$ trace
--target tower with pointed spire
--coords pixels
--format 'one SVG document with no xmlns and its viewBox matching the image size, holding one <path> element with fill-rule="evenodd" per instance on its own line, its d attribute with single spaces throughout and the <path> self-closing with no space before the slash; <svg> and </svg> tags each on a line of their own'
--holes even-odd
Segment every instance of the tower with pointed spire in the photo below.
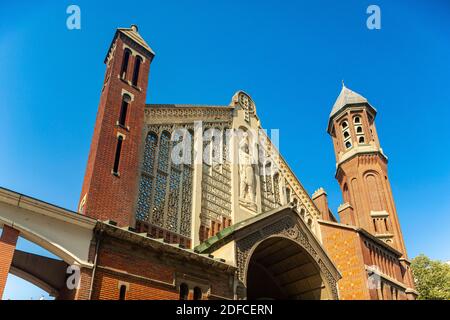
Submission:
<svg viewBox="0 0 450 320">
<path fill-rule="evenodd" d="M 381 148 L 375 125 L 376 110 L 365 97 L 349 89 L 343 84 L 342 89 L 332 109 L 329 119 L 327 131 L 332 138 L 336 157 L 336 176 L 343 194 L 344 203 L 339 211 L 341 222 L 363 228 L 381 240 L 394 247 L 406 256 L 406 252 L 387 172 L 388 159 Z"/>
</svg>

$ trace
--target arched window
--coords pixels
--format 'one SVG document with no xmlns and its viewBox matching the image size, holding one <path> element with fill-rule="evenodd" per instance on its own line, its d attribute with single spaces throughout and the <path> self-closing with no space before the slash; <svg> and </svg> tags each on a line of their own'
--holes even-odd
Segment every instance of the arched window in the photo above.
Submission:
<svg viewBox="0 0 450 320">
<path fill-rule="evenodd" d="M 126 300 L 126 293 L 127 289 L 126 285 L 121 285 L 119 291 L 119 300 Z"/>
<path fill-rule="evenodd" d="M 294 197 L 293 202 L 294 206 L 298 211 L 298 199 Z"/>
<path fill-rule="evenodd" d="M 124 94 L 122 100 L 122 101 L 119 118 L 119 125 L 125 127 L 126 123 L 127 112 L 129 104 L 131 100 L 131 98 L 128 94 Z"/>
<path fill-rule="evenodd" d="M 181 188 L 182 170 L 182 166 L 174 161 L 170 161 L 171 165 L 170 177 L 169 181 L 168 200 L 168 206 L 167 210 L 166 219 L 164 223 L 164 227 L 168 230 L 177 230 L 177 226 L 179 225 L 179 215 L 178 217 L 179 207 L 180 203 L 179 203 Z M 171 141 L 172 146 L 182 142 L 182 136 L 176 141 Z"/>
<path fill-rule="evenodd" d="M 345 183 L 343 189 L 343 193 L 344 201 L 345 203 L 349 203 L 350 201 L 350 197 L 347 183 Z"/>
<path fill-rule="evenodd" d="M 345 144 L 345 145 L 347 149 L 351 148 L 351 146 L 352 146 L 350 141 L 347 141 Z"/>
<path fill-rule="evenodd" d="M 347 132 L 346 130 L 343 134 L 345 140 L 346 139 L 350 137 L 350 135 L 348 131 Z"/>
<path fill-rule="evenodd" d="M 156 225 L 162 227 L 164 226 L 164 210 L 166 199 L 166 184 L 167 184 L 170 155 L 170 132 L 165 131 L 161 134 L 160 141 L 159 154 L 157 170 L 156 179 L 156 183 L 155 192 L 152 211 L 152 222 Z"/>
<path fill-rule="evenodd" d="M 301 208 L 300 213 L 300 214 L 303 218 L 305 215 L 305 209 L 303 208 Z"/>
<path fill-rule="evenodd" d="M 363 136 L 359 137 L 358 143 L 359 142 L 360 144 L 364 144 L 365 142 L 365 140 Z"/>
<path fill-rule="evenodd" d="M 123 57 L 121 69 L 120 76 L 122 79 L 126 79 L 127 72 L 128 68 L 129 61 L 131 53 L 132 52 L 128 49 L 125 49 L 124 51 L 124 55 Z"/>
<path fill-rule="evenodd" d="M 202 300 L 202 292 L 201 288 L 197 287 L 195 287 L 194 290 L 193 296 L 193 300 Z"/>
<path fill-rule="evenodd" d="M 147 173 L 148 174 L 153 175 L 154 161 L 155 157 L 158 138 L 158 137 L 155 133 L 151 132 L 147 135 L 147 137 L 145 143 L 145 147 L 143 163 L 143 171 Z"/>
<path fill-rule="evenodd" d="M 113 174 L 118 175 L 119 175 L 119 167 L 121 152 L 123 141 L 123 137 L 121 136 L 119 136 L 117 140 L 117 144 L 116 149 L 114 163 L 113 170 Z"/>
<path fill-rule="evenodd" d="M 142 58 L 139 56 L 137 56 L 135 60 L 134 70 L 133 73 L 132 83 L 135 87 L 136 86 L 138 85 L 139 75 L 140 67 L 142 62 Z"/>
<path fill-rule="evenodd" d="M 370 209 L 374 211 L 383 211 L 382 191 L 378 186 L 379 184 L 378 177 L 373 174 L 368 174 L 365 178 L 370 202 L 369 205 L 370 205 Z"/>
<path fill-rule="evenodd" d="M 347 121 L 343 121 L 341 125 L 342 127 L 342 129 L 344 129 L 348 127 L 348 125 Z"/>
<path fill-rule="evenodd" d="M 274 181 L 273 179 L 274 196 L 276 205 L 279 205 L 280 203 L 280 190 L 279 186 L 280 181 L 280 177 L 278 173 L 276 173 L 273 177 Z"/>
<path fill-rule="evenodd" d="M 171 141 L 171 133 L 167 131 L 163 131 L 159 137 L 154 132 L 150 132 L 145 139 L 145 147 L 143 152 L 139 190 L 136 213 L 136 220 L 148 223 L 153 227 L 160 228 L 176 234 L 173 238 L 176 241 L 180 240 L 182 245 L 184 240 L 176 235 L 180 235 L 187 238 L 191 238 L 192 200 L 192 191 L 193 169 L 191 161 L 179 163 L 170 157 L 174 146 L 185 142 L 189 144 L 182 152 L 189 152 L 192 160 L 193 152 L 193 141 L 190 135 L 192 132 L 187 133 L 173 132 L 174 137 L 174 141 Z"/>
<path fill-rule="evenodd" d="M 358 133 L 362 133 L 363 131 L 361 126 L 359 126 L 356 128 L 356 132 Z"/>
<path fill-rule="evenodd" d="M 142 170 L 142 174 L 139 189 L 138 203 L 137 207 L 136 218 L 143 221 L 149 220 L 148 219 L 151 203 L 151 198 L 150 200 L 153 185 L 154 183 L 154 163 L 156 152 L 158 138 L 156 134 L 151 131 L 146 137 Z"/>
<path fill-rule="evenodd" d="M 193 172 L 194 150 L 193 142 L 194 142 L 194 130 L 188 130 L 189 134 L 184 138 L 187 143 L 189 143 L 189 147 L 187 151 L 190 151 L 190 160 L 188 164 L 183 165 L 181 193 L 181 201 L 180 214 L 181 216 L 179 229 L 181 234 L 190 237 L 191 231 L 192 204 L 192 190 Z"/>
<path fill-rule="evenodd" d="M 354 119 L 354 123 L 356 124 L 360 124 L 361 122 L 359 115 L 358 117 L 357 115 Z"/>
<path fill-rule="evenodd" d="M 287 188 L 285 189 L 286 193 L 286 202 L 289 203 L 291 198 L 291 192 L 290 188 Z"/>
<path fill-rule="evenodd" d="M 271 162 L 266 162 L 264 170 L 265 170 L 264 175 L 265 188 L 264 189 L 265 192 L 267 197 L 269 197 L 273 194 L 272 173 L 272 166 Z"/>
<path fill-rule="evenodd" d="M 188 299 L 189 289 L 187 284 L 183 283 L 181 283 L 179 290 L 179 299 L 182 300 L 186 300 Z"/>
</svg>

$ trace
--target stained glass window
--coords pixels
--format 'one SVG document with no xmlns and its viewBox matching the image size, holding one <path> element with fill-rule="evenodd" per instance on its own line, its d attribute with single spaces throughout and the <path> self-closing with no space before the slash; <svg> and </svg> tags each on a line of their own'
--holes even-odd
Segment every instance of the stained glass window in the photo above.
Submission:
<svg viewBox="0 0 450 320">
<path fill-rule="evenodd" d="M 143 174 L 140 182 L 138 202 L 136 217 L 139 220 L 145 221 L 148 220 L 148 217 L 150 209 L 150 201 L 152 186 L 153 178 L 152 178 L 147 175 Z"/>
<path fill-rule="evenodd" d="M 154 179 L 153 174 L 154 161 L 156 152 L 157 141 L 158 139 L 157 135 L 151 132 L 147 135 L 145 143 L 144 155 L 143 164 L 143 172 L 141 178 L 139 189 L 139 193 L 137 207 L 136 217 L 138 220 L 147 221 L 149 217 L 151 202 L 151 195 L 153 184 Z"/>
<path fill-rule="evenodd" d="M 179 196 L 181 177 L 181 172 L 174 167 L 172 168 L 169 185 L 169 192 L 168 207 L 167 218 L 165 224 L 165 229 L 177 231 L 178 221 Z"/>
<path fill-rule="evenodd" d="M 147 136 L 145 146 L 143 164 L 143 171 L 149 174 L 153 174 L 154 161 L 156 150 L 157 142 L 157 138 L 156 134 L 150 132 Z"/>
<path fill-rule="evenodd" d="M 158 165 L 158 169 L 164 171 L 162 172 L 167 172 L 168 168 L 169 160 L 170 138 L 170 134 L 166 131 L 164 131 L 161 136 L 160 146 L 159 153 Z"/>
<path fill-rule="evenodd" d="M 190 238 L 192 206 L 192 166 L 172 163 L 170 156 L 172 144 L 178 143 L 183 137 L 179 139 L 175 142 L 171 142 L 171 134 L 167 131 L 163 131 L 158 141 L 158 136 L 151 131 L 146 138 L 143 158 L 141 179 L 139 187 L 139 193 L 137 205 L 136 218 L 142 221 L 147 221 L 155 225 Z M 193 138 L 191 141 L 191 152 L 193 152 Z"/>
<path fill-rule="evenodd" d="M 181 213 L 180 233 L 185 236 L 190 237 L 191 227 L 192 203 L 192 169 L 191 165 L 184 165 L 183 170 L 182 198 Z"/>
<path fill-rule="evenodd" d="M 154 198 L 152 212 L 152 221 L 155 225 L 163 227 L 164 211 L 165 200 L 166 188 L 167 177 L 165 173 L 158 172 L 156 179 L 155 193 Z"/>
</svg>

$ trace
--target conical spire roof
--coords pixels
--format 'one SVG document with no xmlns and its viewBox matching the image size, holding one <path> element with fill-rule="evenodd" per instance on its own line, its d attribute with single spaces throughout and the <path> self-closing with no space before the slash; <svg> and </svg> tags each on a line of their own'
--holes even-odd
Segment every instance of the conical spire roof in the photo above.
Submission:
<svg viewBox="0 0 450 320">
<path fill-rule="evenodd" d="M 364 103 L 368 103 L 367 99 L 361 95 L 353 91 L 348 88 L 343 84 L 341 91 L 334 105 L 330 114 L 330 118 L 347 105 L 349 104 Z"/>
<path fill-rule="evenodd" d="M 332 125 L 332 118 L 348 105 L 364 103 L 371 109 L 374 115 L 377 113 L 376 109 L 371 106 L 367 99 L 358 93 L 348 88 L 342 82 L 342 88 L 339 95 L 336 100 L 331 111 L 329 118 L 327 131 L 330 132 Z"/>
</svg>

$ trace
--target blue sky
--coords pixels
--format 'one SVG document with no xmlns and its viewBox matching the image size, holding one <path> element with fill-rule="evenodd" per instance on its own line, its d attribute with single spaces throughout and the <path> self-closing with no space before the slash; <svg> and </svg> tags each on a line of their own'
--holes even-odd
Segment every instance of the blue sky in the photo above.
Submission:
<svg viewBox="0 0 450 320">
<path fill-rule="evenodd" d="M 80 192 L 105 69 L 103 60 L 116 28 L 138 24 L 140 32 L 156 53 L 150 74 L 148 103 L 177 103 L 228 104 L 235 91 L 242 89 L 252 95 L 264 128 L 280 128 L 281 152 L 310 194 L 321 185 L 328 192 L 330 205 L 334 213 L 341 202 L 341 192 L 334 178 L 335 160 L 331 140 L 325 130 L 329 113 L 344 80 L 347 86 L 365 96 L 378 110 L 377 127 L 382 146 L 389 159 L 389 175 L 405 240 L 410 258 L 422 252 L 435 259 L 450 260 L 450 135 L 448 129 L 450 114 L 450 8 L 449 1 L 308 1 L 195 1 L 134 1 L 126 5 L 118 1 L 43 1 L 1 2 L 0 8 L 0 110 L 2 117 L 2 155 L 0 159 L 0 185 L 70 209 L 75 209 Z M 75 3 L 81 7 L 81 30 L 66 29 L 66 7 Z M 381 30 L 368 30 L 366 9 L 372 3 L 381 7 Z M 10 277 L 7 288 L 11 295 L 41 297 L 38 291 L 21 292 L 12 289 L 19 280 Z M 34 250 L 30 244 L 22 240 L 18 248 Z"/>
</svg>

